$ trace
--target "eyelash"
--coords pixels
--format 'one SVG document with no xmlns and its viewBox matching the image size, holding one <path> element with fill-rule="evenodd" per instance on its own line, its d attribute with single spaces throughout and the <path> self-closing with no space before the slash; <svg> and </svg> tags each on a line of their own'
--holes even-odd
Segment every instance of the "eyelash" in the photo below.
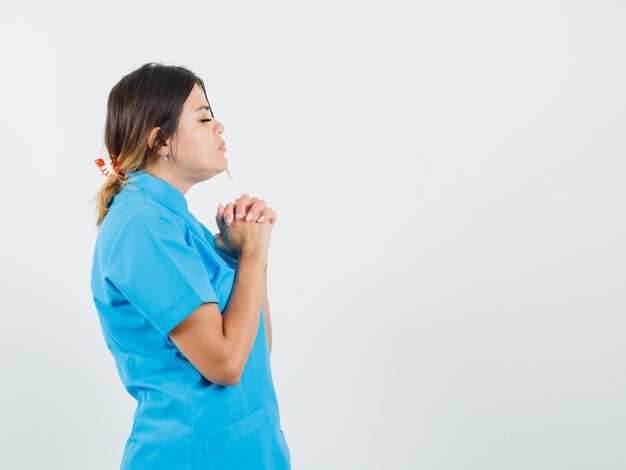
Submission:
<svg viewBox="0 0 626 470">
<path fill-rule="evenodd" d="M 202 119 L 201 122 L 208 122 L 212 120 L 213 119 Z"/>
</svg>

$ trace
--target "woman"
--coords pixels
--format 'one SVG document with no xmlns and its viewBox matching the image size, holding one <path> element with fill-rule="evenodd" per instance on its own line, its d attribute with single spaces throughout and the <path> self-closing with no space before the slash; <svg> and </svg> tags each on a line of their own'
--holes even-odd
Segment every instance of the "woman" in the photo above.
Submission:
<svg viewBox="0 0 626 470">
<path fill-rule="evenodd" d="M 227 168 L 221 134 L 225 128 L 212 116 L 203 81 L 186 68 L 149 63 L 122 78 L 110 91 L 104 137 L 113 170 L 105 173 L 102 160 L 96 162 L 108 177 L 99 194 L 98 235 L 94 251 L 91 287 L 103 334 L 125 388 L 138 402 L 131 431 L 122 456 L 121 469 L 290 469 L 289 449 L 280 425 L 279 411 L 270 367 L 271 328 L 266 287 L 266 271 L 270 237 L 277 214 L 261 200 L 243 195 L 233 203 L 218 207 L 216 219 L 221 234 L 214 235 L 189 212 L 184 194 L 192 185 L 209 179 Z"/>
</svg>

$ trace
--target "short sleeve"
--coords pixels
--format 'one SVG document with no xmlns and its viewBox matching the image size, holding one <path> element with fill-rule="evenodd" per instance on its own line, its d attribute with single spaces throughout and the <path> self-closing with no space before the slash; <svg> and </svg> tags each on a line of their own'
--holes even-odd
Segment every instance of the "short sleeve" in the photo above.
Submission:
<svg viewBox="0 0 626 470">
<path fill-rule="evenodd" d="M 156 211 L 142 210 L 130 216 L 122 225 L 112 245 L 104 270 L 104 277 L 117 288 L 121 293 L 161 334 L 166 335 L 178 324 L 205 302 L 219 302 L 211 284 L 207 270 L 200 254 L 194 247 L 187 244 L 185 236 L 185 226 L 172 218 L 167 214 Z"/>
</svg>

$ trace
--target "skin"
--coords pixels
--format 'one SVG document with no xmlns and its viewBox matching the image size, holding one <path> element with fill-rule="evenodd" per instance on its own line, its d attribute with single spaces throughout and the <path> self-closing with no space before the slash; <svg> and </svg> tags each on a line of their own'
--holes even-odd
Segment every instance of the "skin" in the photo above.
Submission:
<svg viewBox="0 0 626 470">
<path fill-rule="evenodd" d="M 197 110 L 202 106 L 209 106 L 201 89 L 197 84 L 192 90 L 184 105 L 176 134 L 167 140 L 158 151 L 159 155 L 169 154 L 168 161 L 160 158 L 145 168 L 146 172 L 169 183 L 181 191 L 183 195 L 195 184 L 209 179 L 227 169 L 228 163 L 225 157 L 225 149 L 219 148 L 224 142 L 220 135 L 224 130 L 224 126 L 212 116 L 210 111 L 206 109 Z M 230 225 L 235 218 L 257 223 L 276 223 L 276 212 L 267 206 L 263 200 L 244 193 L 232 203 L 228 202 L 226 206 L 218 205 L 216 219 L 220 234 L 224 232 L 225 225 Z M 267 275 L 265 271 L 262 303 L 270 352 L 271 352 L 271 324 L 270 311 L 267 293 Z M 154 127 L 150 132 L 147 139 L 148 145 L 151 149 L 160 128 Z"/>
<path fill-rule="evenodd" d="M 228 203 L 225 207 L 220 204 L 218 206 L 218 212 L 216 216 L 216 221 L 221 233 L 224 231 L 224 225 L 230 224 L 234 218 L 238 219 L 242 218 L 246 221 L 254 221 L 258 223 L 268 223 L 272 224 L 276 222 L 276 212 L 267 207 L 264 200 L 257 199 L 256 197 L 250 198 L 248 194 L 244 193 L 232 203 Z M 264 277 L 262 299 L 263 310 L 270 355 L 272 347 L 272 333 L 270 309 L 267 291 L 267 264 L 264 273 Z"/>
</svg>

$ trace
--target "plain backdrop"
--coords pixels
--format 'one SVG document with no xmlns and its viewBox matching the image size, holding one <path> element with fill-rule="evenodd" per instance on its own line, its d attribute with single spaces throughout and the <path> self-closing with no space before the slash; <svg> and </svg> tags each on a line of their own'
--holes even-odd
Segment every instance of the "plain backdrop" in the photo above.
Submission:
<svg viewBox="0 0 626 470">
<path fill-rule="evenodd" d="M 118 469 L 136 403 L 124 389 L 102 335 L 90 291 L 91 260 L 96 237 L 94 197 L 105 180 L 93 161 L 104 153 L 103 133 L 108 92 L 121 77 L 147 62 L 186 66 L 204 78 L 214 114 L 223 123 L 232 183 L 225 172 L 187 192 L 190 211 L 214 233 L 217 202 L 227 203 L 244 192 L 262 199 L 279 214 L 270 249 L 268 276 L 273 333 L 272 370 L 293 469 L 475 469 L 621 469 L 626 467 L 625 224 L 626 3 L 618 1 L 329 1 L 303 2 L 115 1 L 16 2 L 4 6 L 0 21 L 1 220 L 0 467 L 4 469 Z"/>
</svg>

